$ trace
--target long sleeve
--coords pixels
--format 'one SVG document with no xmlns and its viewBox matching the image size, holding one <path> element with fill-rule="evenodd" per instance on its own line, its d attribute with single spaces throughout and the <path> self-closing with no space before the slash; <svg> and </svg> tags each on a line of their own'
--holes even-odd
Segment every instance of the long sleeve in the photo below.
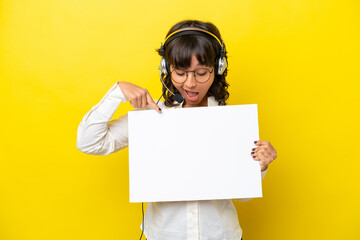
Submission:
<svg viewBox="0 0 360 240">
<path fill-rule="evenodd" d="M 128 146 L 128 123 L 127 114 L 124 115 L 114 120 L 111 119 L 121 102 L 125 102 L 127 101 L 117 83 L 115 83 L 101 100 L 99 103 L 92 107 L 90 111 L 84 116 L 78 127 L 77 134 L 77 140 L 76 145 L 79 150 L 85 153 L 95 155 L 107 155 L 118 151 Z"/>
</svg>

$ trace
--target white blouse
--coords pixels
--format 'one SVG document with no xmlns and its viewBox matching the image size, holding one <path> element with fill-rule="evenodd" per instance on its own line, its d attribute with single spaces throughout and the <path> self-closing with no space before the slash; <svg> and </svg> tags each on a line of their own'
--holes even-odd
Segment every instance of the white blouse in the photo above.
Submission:
<svg viewBox="0 0 360 240">
<path fill-rule="evenodd" d="M 230 198 L 223 200 L 213 200 L 170 202 L 152 202 L 148 203 L 144 219 L 144 233 L 147 239 L 152 240 L 214 240 L 240 240 L 242 236 L 242 230 L 239 224 L 237 212 Z M 128 146 L 128 128 L 127 113 L 117 119 L 110 120 L 121 102 L 127 101 L 117 83 L 115 83 L 97 105 L 93 106 L 90 111 L 86 113 L 79 125 L 77 133 L 77 140 L 76 145 L 79 150 L 85 153 L 95 155 L 107 155 L 118 151 Z M 208 97 L 208 106 L 217 106 L 218 104 L 214 97 Z M 159 107 L 163 109 L 167 108 L 162 101 L 158 103 Z M 262 178 L 265 176 L 266 170 L 260 173 Z M 236 199 L 236 201 L 245 201 L 250 199 Z M 173 108 L 183 108 L 181 104 Z M 143 109 L 154 109 L 149 106 Z"/>
</svg>

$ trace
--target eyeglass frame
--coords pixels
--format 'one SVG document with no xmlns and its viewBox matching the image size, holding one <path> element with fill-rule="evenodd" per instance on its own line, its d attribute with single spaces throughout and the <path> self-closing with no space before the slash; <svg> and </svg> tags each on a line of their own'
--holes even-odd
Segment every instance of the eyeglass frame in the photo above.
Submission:
<svg viewBox="0 0 360 240">
<path fill-rule="evenodd" d="M 200 83 L 205 83 L 210 80 L 211 75 L 213 72 L 215 68 L 212 68 L 211 72 L 209 69 L 205 68 L 199 68 L 193 71 L 189 71 L 179 68 L 174 68 L 171 72 L 170 70 L 170 75 L 171 79 L 175 81 L 175 82 L 181 84 L 179 83 L 183 83 L 187 80 L 188 76 L 188 72 L 194 72 L 194 78 L 196 82 L 202 84 Z M 195 72 L 201 69 L 204 69 L 210 72 L 210 76 L 209 76 L 208 80 L 207 80 L 204 82 L 200 82 L 196 79 L 196 75 Z M 182 70 L 186 72 L 186 79 L 182 82 L 178 82 L 173 79 L 172 74 L 173 71 L 178 70 L 176 69 L 181 70 Z"/>
</svg>

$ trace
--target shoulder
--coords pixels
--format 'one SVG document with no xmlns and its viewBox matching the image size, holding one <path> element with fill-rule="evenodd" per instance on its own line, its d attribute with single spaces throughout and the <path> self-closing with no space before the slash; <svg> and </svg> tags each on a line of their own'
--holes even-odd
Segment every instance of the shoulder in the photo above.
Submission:
<svg viewBox="0 0 360 240">
<path fill-rule="evenodd" d="M 210 96 L 209 98 L 208 96 L 208 106 L 218 106 L 219 104 L 218 100 L 217 102 L 214 96 Z"/>
</svg>

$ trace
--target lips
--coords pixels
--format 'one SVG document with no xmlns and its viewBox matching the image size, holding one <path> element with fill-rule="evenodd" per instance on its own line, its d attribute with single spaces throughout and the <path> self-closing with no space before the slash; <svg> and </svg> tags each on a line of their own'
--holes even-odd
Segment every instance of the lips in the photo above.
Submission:
<svg viewBox="0 0 360 240">
<path fill-rule="evenodd" d="M 185 92 L 186 96 L 189 101 L 196 101 L 199 97 L 199 92 L 194 92 L 185 90 Z"/>
</svg>

